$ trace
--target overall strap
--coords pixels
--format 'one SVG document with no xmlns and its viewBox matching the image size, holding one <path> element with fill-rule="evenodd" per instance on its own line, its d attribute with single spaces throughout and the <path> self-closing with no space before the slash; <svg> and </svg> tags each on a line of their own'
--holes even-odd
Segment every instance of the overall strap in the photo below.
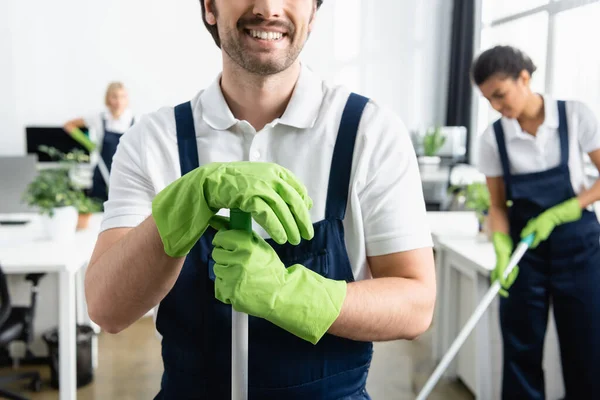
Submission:
<svg viewBox="0 0 600 400">
<path fill-rule="evenodd" d="M 343 220 L 345 216 L 350 180 L 354 147 L 359 126 L 363 111 L 369 99 L 351 92 L 342 115 L 341 121 L 333 153 L 330 173 L 326 207 L 326 218 L 334 218 Z"/>
<path fill-rule="evenodd" d="M 107 130 L 107 121 L 105 117 L 101 115 L 102 122 L 103 128 L 103 132 L 104 134 Z"/>
<path fill-rule="evenodd" d="M 177 138 L 178 147 L 180 162 L 180 167 L 182 176 L 193 170 L 199 166 L 198 151 L 196 141 L 196 135 L 192 110 L 191 102 L 186 102 L 175 107 L 175 114 Z"/>
<path fill-rule="evenodd" d="M 506 200 L 510 200 L 512 198 L 511 193 L 511 181 L 510 166 L 507 149 L 506 148 L 505 136 L 503 127 L 501 119 L 498 119 L 493 125 L 494 130 L 503 171 L 505 187 L 506 195 Z"/>
<path fill-rule="evenodd" d="M 561 161 L 561 165 L 566 166 L 568 165 L 569 157 L 569 149 L 568 128 L 566 112 L 566 101 L 558 101 L 559 121 L 559 135 L 560 139 Z"/>
</svg>

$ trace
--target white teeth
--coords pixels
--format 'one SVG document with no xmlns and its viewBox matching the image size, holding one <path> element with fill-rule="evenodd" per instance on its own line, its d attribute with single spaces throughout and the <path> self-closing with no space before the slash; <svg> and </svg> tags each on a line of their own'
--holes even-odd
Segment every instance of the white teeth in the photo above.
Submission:
<svg viewBox="0 0 600 400">
<path fill-rule="evenodd" d="M 250 32 L 251 36 L 255 38 L 259 38 L 263 40 L 278 40 L 282 38 L 283 34 L 279 32 L 266 32 L 262 31 L 250 30 Z"/>
</svg>

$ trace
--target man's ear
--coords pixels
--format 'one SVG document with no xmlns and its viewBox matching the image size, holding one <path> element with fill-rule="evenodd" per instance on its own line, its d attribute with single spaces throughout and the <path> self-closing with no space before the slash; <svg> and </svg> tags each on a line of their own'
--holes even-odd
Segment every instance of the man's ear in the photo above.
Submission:
<svg viewBox="0 0 600 400">
<path fill-rule="evenodd" d="M 522 70 L 519 76 L 520 80 L 522 81 L 525 86 L 529 85 L 531 79 L 531 75 L 530 74 L 526 69 Z"/>
<path fill-rule="evenodd" d="M 201 0 L 204 2 L 205 10 L 205 16 L 206 22 L 210 25 L 216 25 L 216 16 L 214 0 Z"/>
<path fill-rule="evenodd" d="M 309 23 L 308 29 L 308 33 L 311 33 L 313 29 L 315 21 L 317 17 L 317 12 L 318 8 L 317 7 L 316 2 L 315 2 L 310 22 Z"/>
</svg>

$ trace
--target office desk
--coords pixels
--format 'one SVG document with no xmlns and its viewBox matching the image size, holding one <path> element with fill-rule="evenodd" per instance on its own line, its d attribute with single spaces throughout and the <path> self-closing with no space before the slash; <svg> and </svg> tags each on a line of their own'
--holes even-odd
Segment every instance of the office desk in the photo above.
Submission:
<svg viewBox="0 0 600 400">
<path fill-rule="evenodd" d="M 446 253 L 444 247 L 440 245 L 444 238 L 476 238 L 478 231 L 478 224 L 476 216 L 474 212 L 444 212 L 432 211 L 427 213 L 428 221 L 431 232 L 434 245 L 437 287 L 437 299 L 435 308 L 433 324 L 435 328 L 433 331 L 432 354 L 432 360 L 439 360 L 443 355 L 443 351 L 448 348 L 448 333 L 442 329 L 448 325 L 446 320 L 449 316 L 445 308 L 444 300 L 449 294 L 450 287 L 448 283 L 446 274 L 447 268 L 444 267 Z"/>
<path fill-rule="evenodd" d="M 96 241 L 101 219 L 100 215 L 92 216 L 89 227 L 85 230 L 76 233 L 72 238 L 62 241 L 48 241 L 44 236 L 39 217 L 34 214 L 0 214 L 0 219 L 26 219 L 32 221 L 28 224 L 20 226 L 0 225 L 0 264 L 6 274 L 49 273 L 58 273 L 59 309 L 59 362 L 60 388 L 59 392 L 60 400 L 69 400 L 76 399 L 76 327 L 77 321 L 76 308 L 84 303 L 77 297 L 82 296 L 83 290 L 79 290 L 79 296 L 76 295 L 76 277 L 81 268 L 85 266 L 90 258 Z"/>
</svg>

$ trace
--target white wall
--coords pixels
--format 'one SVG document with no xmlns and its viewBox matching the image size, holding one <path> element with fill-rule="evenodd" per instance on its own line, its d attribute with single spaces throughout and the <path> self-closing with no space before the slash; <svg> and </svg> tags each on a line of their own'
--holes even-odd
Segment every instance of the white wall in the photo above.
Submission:
<svg viewBox="0 0 600 400">
<path fill-rule="evenodd" d="M 3 0 L 0 5 L 0 53 L 3 59 L 0 66 L 0 154 L 19 154 L 25 151 L 24 126 L 35 124 L 61 125 L 66 119 L 98 112 L 102 109 L 104 89 L 110 80 L 123 80 L 129 88 L 132 106 L 136 112 L 145 113 L 164 105 L 174 105 L 186 100 L 211 82 L 220 69 L 220 53 L 202 24 L 199 3 L 193 0 L 109 0 L 98 2 L 75 0 L 33 1 Z M 326 78 L 342 83 L 395 109 L 411 129 L 443 121 L 444 116 L 451 2 L 442 0 L 326 0 L 318 15 L 319 21 L 303 55 L 303 60 Z"/>
</svg>

